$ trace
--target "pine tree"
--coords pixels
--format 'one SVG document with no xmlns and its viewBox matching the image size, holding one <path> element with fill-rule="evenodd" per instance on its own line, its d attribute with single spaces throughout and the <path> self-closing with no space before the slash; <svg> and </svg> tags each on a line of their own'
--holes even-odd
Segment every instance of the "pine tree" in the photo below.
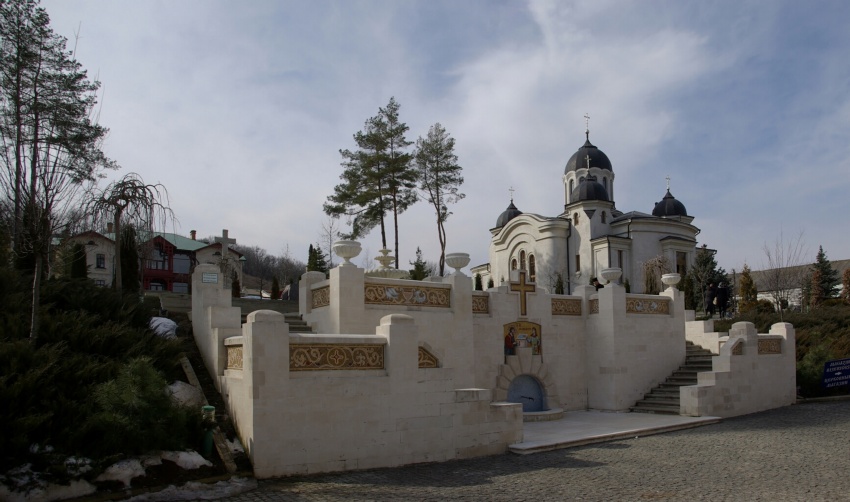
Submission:
<svg viewBox="0 0 850 502">
<path fill-rule="evenodd" d="M 842 284 L 843 288 L 842 289 L 841 296 L 845 303 L 850 304 L 850 268 L 844 270 L 842 277 Z"/>
<path fill-rule="evenodd" d="M 728 281 L 727 275 L 724 269 L 718 266 L 715 256 L 716 251 L 708 248 L 705 244 L 702 247 L 697 249 L 694 264 L 689 273 L 694 283 L 694 304 L 705 309 L 704 300 L 704 293 L 706 289 L 712 282 L 716 285 L 722 282 Z"/>
<path fill-rule="evenodd" d="M 487 283 L 487 288 L 490 289 L 494 287 L 494 282 L 492 277 L 489 277 Z"/>
<path fill-rule="evenodd" d="M 271 292 L 271 299 L 276 300 L 280 298 L 281 294 L 280 285 L 278 277 L 274 276 L 272 281 Z"/>
<path fill-rule="evenodd" d="M 480 273 L 476 273 L 475 275 L 474 284 L 474 289 L 477 291 L 482 291 L 483 289 L 483 281 L 482 277 Z"/>
<path fill-rule="evenodd" d="M 560 272 L 556 273 L 556 279 L 554 289 L 555 294 L 564 294 L 564 283 L 562 274 Z"/>
<path fill-rule="evenodd" d="M 826 292 L 824 288 L 824 284 L 822 272 L 820 269 L 816 268 L 811 272 L 811 285 L 809 303 L 812 308 L 817 308 L 823 303 L 826 298 Z"/>
<path fill-rule="evenodd" d="M 457 164 L 458 159 L 454 152 L 454 145 L 455 141 L 446 131 L 441 124 L 435 123 L 429 130 L 425 140 L 421 136 L 416 142 L 415 164 L 418 171 L 420 189 L 425 195 L 426 200 L 434 207 L 436 214 L 439 241 L 441 249 L 439 264 L 439 274 L 443 276 L 445 263 L 446 234 L 444 224 L 450 213 L 446 204 L 457 202 L 466 196 L 458 191 L 464 180 L 461 175 L 462 167 Z"/>
<path fill-rule="evenodd" d="M 327 275 L 329 270 L 326 257 L 320 245 L 317 244 L 315 247 L 311 245 L 310 248 L 310 252 L 312 255 L 312 268 L 310 268 L 310 259 L 308 256 L 308 271 L 316 271 L 321 272 Z"/>
<path fill-rule="evenodd" d="M 421 249 L 417 246 L 416 255 L 416 260 L 408 263 L 414 267 L 409 270 L 409 275 L 411 280 L 422 280 L 430 275 L 430 271 L 427 264 L 423 259 Z"/>
<path fill-rule="evenodd" d="M 841 282 L 838 272 L 832 268 L 831 264 L 821 246 L 816 257 L 816 261 L 812 266 L 813 276 L 815 271 L 819 271 L 818 280 L 818 287 L 817 291 L 813 291 L 813 300 L 820 303 L 823 299 L 836 297 L 838 290 L 838 286 Z M 814 299 L 815 294 L 823 296 Z"/>
<path fill-rule="evenodd" d="M 747 264 L 745 264 L 742 270 L 739 283 L 740 309 L 741 312 L 746 312 L 757 307 L 757 300 L 758 292 L 754 281 L 751 274 L 751 270 Z"/>
<path fill-rule="evenodd" d="M 316 253 L 314 247 L 310 243 L 308 251 L 308 257 L 306 269 L 308 271 L 316 271 Z"/>
<path fill-rule="evenodd" d="M 356 239 L 365 235 L 376 226 L 380 225 L 383 248 L 387 248 L 385 216 L 388 211 L 392 211 L 395 234 L 395 255 L 399 256 L 398 241 L 398 216 L 417 200 L 415 189 L 417 174 L 411 165 L 412 156 L 405 151 L 412 143 L 404 138 L 409 126 L 399 121 L 398 113 L 400 106 L 392 97 L 387 106 L 379 109 L 379 114 L 367 120 L 364 125 L 364 130 L 356 133 L 353 138 L 358 147 L 357 151 L 339 150 L 343 160 L 344 171 L 339 178 L 344 182 L 334 187 L 334 194 L 328 197 L 322 209 L 330 216 L 350 216 L 352 228 L 350 233 L 342 236 L 347 239 Z"/>
</svg>

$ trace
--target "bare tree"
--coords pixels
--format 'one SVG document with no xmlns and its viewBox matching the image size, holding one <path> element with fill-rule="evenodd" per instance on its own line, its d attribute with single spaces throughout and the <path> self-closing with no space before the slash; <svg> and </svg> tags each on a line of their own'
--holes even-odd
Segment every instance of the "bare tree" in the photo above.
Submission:
<svg viewBox="0 0 850 502">
<path fill-rule="evenodd" d="M 333 244 L 340 238 L 339 223 L 338 216 L 327 215 L 326 220 L 321 225 L 321 230 L 319 238 L 319 242 L 324 249 L 328 258 L 328 268 L 330 269 L 334 267 L 333 258 Z"/>
<path fill-rule="evenodd" d="M 88 206 L 88 211 L 96 221 L 103 219 L 112 222 L 115 234 L 115 289 L 122 291 L 121 266 L 121 254 L 118 236 L 120 236 L 122 223 L 133 225 L 139 232 L 143 241 L 152 239 L 157 224 L 164 228 L 169 220 L 174 221 L 175 217 L 169 206 L 168 192 L 162 184 L 146 184 L 138 174 L 130 173 L 122 178 L 107 186 L 104 190 L 95 192 Z"/>
<path fill-rule="evenodd" d="M 804 264 L 804 257 L 807 253 L 803 239 L 803 232 L 801 231 L 796 238 L 786 242 L 782 231 L 772 245 L 764 244 L 763 249 L 766 260 L 761 277 L 764 290 L 769 293 L 780 313 L 780 320 L 783 320 L 783 311 L 789 304 L 793 291 L 800 288 L 808 268 Z"/>
</svg>

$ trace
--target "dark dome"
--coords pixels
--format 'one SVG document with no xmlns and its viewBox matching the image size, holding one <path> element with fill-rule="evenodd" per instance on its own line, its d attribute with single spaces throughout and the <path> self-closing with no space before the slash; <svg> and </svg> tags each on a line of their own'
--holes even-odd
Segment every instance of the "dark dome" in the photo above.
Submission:
<svg viewBox="0 0 850 502">
<path fill-rule="evenodd" d="M 507 208 L 497 219 L 496 228 L 504 227 L 509 221 L 523 213 L 517 209 L 512 200 L 510 204 Z"/>
<path fill-rule="evenodd" d="M 684 204 L 676 199 L 670 192 L 668 189 L 666 194 L 661 201 L 656 204 L 652 212 L 653 216 L 661 217 L 680 216 L 688 216 Z"/>
<path fill-rule="evenodd" d="M 609 197 L 607 191 L 604 186 L 596 181 L 595 177 L 589 177 L 581 182 L 572 192 L 570 200 L 574 202 L 595 200 L 600 201 L 609 201 Z"/>
<path fill-rule="evenodd" d="M 583 146 L 578 149 L 578 151 L 571 156 L 565 168 L 565 174 L 578 168 L 587 167 L 587 157 L 590 157 L 590 167 L 595 167 L 613 172 L 611 163 L 606 154 L 590 143 L 588 138 Z"/>
</svg>

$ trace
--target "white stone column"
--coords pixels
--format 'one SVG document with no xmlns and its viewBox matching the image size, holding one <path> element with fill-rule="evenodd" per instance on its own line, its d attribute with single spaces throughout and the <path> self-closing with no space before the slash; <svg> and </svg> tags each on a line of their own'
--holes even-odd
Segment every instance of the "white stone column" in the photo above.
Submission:
<svg viewBox="0 0 850 502">
<path fill-rule="evenodd" d="M 338 266 L 330 271 L 330 303 L 329 307 L 331 319 L 329 324 L 331 333 L 346 334 L 373 334 L 374 325 L 366 327 L 365 318 L 365 302 L 364 293 L 365 278 L 364 269 L 354 266 L 348 266 L 342 267 Z"/>
</svg>

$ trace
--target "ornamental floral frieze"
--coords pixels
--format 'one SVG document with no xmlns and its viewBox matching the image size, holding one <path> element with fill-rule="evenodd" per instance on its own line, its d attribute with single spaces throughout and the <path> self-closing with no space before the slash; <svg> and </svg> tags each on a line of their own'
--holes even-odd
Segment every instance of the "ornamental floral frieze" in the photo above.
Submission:
<svg viewBox="0 0 850 502">
<path fill-rule="evenodd" d="M 626 302 L 626 312 L 633 314 L 670 314 L 669 301 L 656 299 L 630 298 L 627 297 Z"/>
<path fill-rule="evenodd" d="M 775 338 L 771 339 L 758 339 L 758 355 L 775 354 L 781 354 L 781 339 Z"/>
<path fill-rule="evenodd" d="M 416 306 L 450 308 L 450 289 L 416 286 L 406 286 L 383 284 L 370 284 L 366 283 L 364 292 L 366 304 Z"/>
<path fill-rule="evenodd" d="M 473 313 L 480 314 L 485 314 L 489 313 L 489 296 L 472 296 L 472 309 Z"/>
<path fill-rule="evenodd" d="M 438 361 L 436 357 L 426 349 L 423 347 L 418 347 L 418 368 L 438 368 Z"/>
<path fill-rule="evenodd" d="M 377 370 L 384 369 L 384 345 L 357 345 L 339 344 L 299 345 L 290 345 L 290 371 L 352 370 Z"/>
<path fill-rule="evenodd" d="M 741 355 L 743 355 L 743 349 L 744 343 L 740 339 L 732 349 L 731 354 L 736 356 Z"/>
<path fill-rule="evenodd" d="M 580 316 L 582 313 L 582 299 L 552 298 L 551 301 L 551 311 L 552 315 L 563 315 Z M 597 314 L 598 312 L 598 300 L 597 302 Z"/>
<path fill-rule="evenodd" d="M 329 306 L 330 302 L 330 290 L 329 286 L 324 286 L 312 290 L 312 305 L 311 303 L 313 309 L 322 307 Z"/>
<path fill-rule="evenodd" d="M 226 346 L 226 369 L 231 370 L 243 370 L 243 346 L 239 345 Z"/>
<path fill-rule="evenodd" d="M 598 314 L 599 312 L 599 300 L 597 299 L 593 299 L 589 300 L 589 310 L 590 314 Z"/>
</svg>

